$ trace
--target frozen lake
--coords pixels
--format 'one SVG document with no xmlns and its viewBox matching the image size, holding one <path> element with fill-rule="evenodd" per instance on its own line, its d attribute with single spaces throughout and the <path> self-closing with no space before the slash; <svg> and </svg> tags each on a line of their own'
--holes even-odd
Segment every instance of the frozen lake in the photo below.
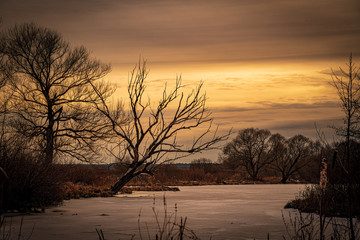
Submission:
<svg viewBox="0 0 360 240">
<path fill-rule="evenodd" d="M 62 206 L 47 209 L 45 214 L 34 214 L 25 216 L 23 230 L 26 236 L 35 224 L 34 231 L 31 239 L 51 239 L 55 240 L 74 239 L 80 240 L 98 239 L 95 229 L 103 229 L 106 240 L 130 239 L 134 233 L 139 240 L 138 225 L 139 213 L 141 209 L 141 219 L 144 240 L 147 238 L 145 222 L 150 229 L 155 226 L 155 221 L 152 208 L 155 197 L 156 208 L 162 220 L 163 203 L 162 199 L 165 193 L 168 212 L 174 212 L 174 207 L 177 203 L 177 215 L 187 217 L 187 227 L 191 228 L 201 239 L 255 239 L 266 239 L 269 232 L 271 239 L 281 239 L 285 229 L 282 218 L 282 210 L 286 216 L 288 210 L 283 210 L 283 206 L 290 200 L 294 198 L 305 185 L 294 184 L 282 185 L 277 185 L 229 185 L 180 187 L 180 192 L 138 192 L 120 197 L 104 198 L 80 199 L 65 201 Z M 12 221 L 12 227 L 16 228 L 21 218 L 16 216 Z"/>
</svg>

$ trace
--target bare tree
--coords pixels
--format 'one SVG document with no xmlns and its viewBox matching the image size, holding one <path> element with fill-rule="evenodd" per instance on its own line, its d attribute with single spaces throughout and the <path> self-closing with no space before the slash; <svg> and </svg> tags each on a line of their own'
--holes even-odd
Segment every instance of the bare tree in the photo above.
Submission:
<svg viewBox="0 0 360 240">
<path fill-rule="evenodd" d="M 202 92 L 202 83 L 194 90 L 186 96 L 181 90 L 183 86 L 179 77 L 176 81 L 174 89 L 168 90 L 166 86 L 162 93 L 162 97 L 155 106 L 151 105 L 150 98 L 144 99 L 146 87 L 145 80 L 148 76 L 148 72 L 145 60 L 136 66 L 131 73 L 128 86 L 129 108 L 126 115 L 127 120 L 126 124 L 122 115 L 122 106 L 118 105 L 117 109 L 111 109 L 105 104 L 96 106 L 106 116 L 111 123 L 118 143 L 125 149 L 124 154 L 130 157 L 131 161 L 130 165 L 127 171 L 116 183 L 112 188 L 113 192 L 118 192 L 121 188 L 133 178 L 141 174 L 148 174 L 152 175 L 154 170 L 158 164 L 186 157 L 192 154 L 215 148 L 217 143 L 227 138 L 228 134 L 220 136 L 217 135 L 216 130 L 212 132 L 212 119 L 208 110 L 205 105 L 206 97 Z M 181 144 L 177 138 L 179 134 L 191 134 L 192 129 L 205 127 L 203 131 L 189 144 Z"/>
<path fill-rule="evenodd" d="M 279 134 L 274 134 L 271 138 L 271 140 L 273 147 L 271 154 L 274 160 L 271 166 L 280 173 L 282 178 L 280 183 L 285 183 L 288 179 L 302 168 L 306 166 L 312 159 L 312 157 L 320 148 L 320 143 L 315 143 L 308 138 L 301 135 L 296 135 L 288 139 Z"/>
<path fill-rule="evenodd" d="M 7 174 L 3 168 L 3 164 L 1 164 L 4 161 L 2 161 L 4 153 L 4 143 L 5 131 L 4 127 L 5 117 L 4 119 L 5 114 L 5 110 L 2 109 L 5 104 L 0 103 L 1 111 L 0 109 L 1 123 L 0 128 L 1 126 L 0 138 L 0 209 L 2 212 L 3 208 L 3 204 L 4 194 L 5 184 L 8 180 L 8 178 Z M 3 94 L 2 89 L 5 86 L 6 80 L 4 76 L 3 56 L 0 49 L 0 91 L 1 97 L 0 95 L 1 98 Z M 0 25 L 1 23 L 1 17 L 0 19 Z M 2 215 L 0 212 L 0 216 L 2 217 Z M 2 223 L 2 218 L 0 220 Z M 2 224 L 0 223 L 0 228 Z"/>
<path fill-rule="evenodd" d="M 236 168 L 240 166 L 245 168 L 247 172 L 253 180 L 258 180 L 260 170 L 273 161 L 273 159 L 270 154 L 272 146 L 270 140 L 271 136 L 271 132 L 266 129 L 260 129 L 248 128 L 246 129 L 240 130 L 237 137 L 223 147 L 223 157 L 224 164 L 229 164 Z"/>
<path fill-rule="evenodd" d="M 13 124 L 19 133 L 38 143 L 40 148 L 44 152 L 46 161 L 50 164 L 54 161 L 55 153 L 62 153 L 70 157 L 86 161 L 89 153 L 93 152 L 95 140 L 105 137 L 106 131 L 102 115 L 93 108 L 93 103 L 104 101 L 112 94 L 113 89 L 101 80 L 110 70 L 110 66 L 91 58 L 88 51 L 84 47 L 72 48 L 63 39 L 59 34 L 51 30 L 31 24 L 16 26 L 3 33 L 0 50 L 3 55 L 4 75 L 12 87 L 13 95 L 12 104 Z M 94 86 L 102 95 L 102 100 L 94 90 Z"/>
<path fill-rule="evenodd" d="M 347 65 L 347 69 L 339 68 L 338 72 L 333 71 L 332 78 L 332 86 L 334 86 L 337 91 L 340 100 L 341 108 L 345 115 L 344 120 L 344 127 L 336 127 L 336 135 L 344 137 L 347 143 L 353 138 L 360 138 L 360 127 L 359 129 L 360 120 L 360 71 L 359 67 L 355 66 L 352 60 L 352 54 L 350 54 L 349 61 Z"/>
<path fill-rule="evenodd" d="M 353 193 L 353 179 L 355 175 L 351 166 L 351 162 L 353 158 L 351 148 L 352 150 L 352 144 L 356 143 L 356 138 L 360 138 L 360 131 L 359 127 L 360 119 L 360 69 L 354 65 L 352 58 L 352 54 L 350 54 L 347 69 L 339 68 L 339 72 L 333 71 L 332 78 L 332 84 L 337 91 L 340 100 L 341 108 L 344 113 L 344 126 L 335 128 L 336 134 L 344 139 L 345 145 L 345 151 L 344 156 L 339 156 L 337 163 L 339 163 L 341 167 L 346 174 L 347 190 L 348 218 L 350 229 L 350 239 L 355 240 L 355 236 L 352 210 L 354 206 L 352 201 Z M 358 159 L 354 160 L 358 162 Z"/>
</svg>

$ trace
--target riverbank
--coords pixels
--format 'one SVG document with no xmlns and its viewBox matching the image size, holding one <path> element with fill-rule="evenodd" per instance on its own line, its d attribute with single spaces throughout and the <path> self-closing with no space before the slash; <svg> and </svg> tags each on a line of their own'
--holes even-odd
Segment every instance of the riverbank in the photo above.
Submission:
<svg viewBox="0 0 360 240">
<path fill-rule="evenodd" d="M 180 181 L 172 182 L 173 186 L 164 185 L 164 184 L 151 178 L 143 179 L 136 181 L 134 185 L 127 185 L 121 189 L 120 194 L 130 194 L 134 191 L 179 191 L 178 186 L 196 186 L 219 185 L 237 185 L 260 184 L 279 184 L 281 178 L 277 177 L 265 177 L 261 180 L 256 181 L 248 179 L 227 179 L 221 182 L 207 181 L 190 181 L 192 180 L 184 181 L 185 180 Z M 70 199 L 86 198 L 97 197 L 112 197 L 113 195 L 109 184 L 95 185 L 90 185 L 79 182 L 77 183 L 69 182 L 64 183 L 64 191 L 65 199 L 69 200 Z M 289 184 L 305 184 L 304 181 L 290 179 Z"/>
</svg>

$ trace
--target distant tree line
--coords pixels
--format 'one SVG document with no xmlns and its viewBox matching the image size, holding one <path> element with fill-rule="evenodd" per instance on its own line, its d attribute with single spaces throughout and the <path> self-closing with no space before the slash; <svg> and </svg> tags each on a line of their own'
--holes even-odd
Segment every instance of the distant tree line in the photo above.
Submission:
<svg viewBox="0 0 360 240">
<path fill-rule="evenodd" d="M 315 142 L 308 138 L 302 135 L 296 135 L 287 139 L 278 133 L 272 134 L 268 129 L 262 129 L 248 128 L 246 129 L 240 130 L 235 138 L 224 146 L 220 159 L 224 164 L 224 165 L 234 169 L 244 168 L 252 180 L 259 180 L 262 172 L 271 169 L 277 172 L 281 175 L 281 183 L 286 183 L 289 178 L 313 162 L 320 157 L 321 145 L 319 141 Z"/>
</svg>

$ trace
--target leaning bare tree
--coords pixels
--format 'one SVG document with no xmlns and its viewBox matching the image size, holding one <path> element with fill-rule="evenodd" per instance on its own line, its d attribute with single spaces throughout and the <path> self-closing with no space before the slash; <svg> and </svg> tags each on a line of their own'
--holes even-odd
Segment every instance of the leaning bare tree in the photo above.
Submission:
<svg viewBox="0 0 360 240">
<path fill-rule="evenodd" d="M 56 153 L 62 153 L 69 157 L 87 161 L 89 157 L 88 153 L 93 153 L 95 140 L 103 138 L 107 132 L 102 115 L 93 108 L 93 104 L 106 100 L 113 92 L 109 85 L 100 80 L 110 71 L 110 66 L 91 58 L 88 51 L 84 47 L 72 48 L 58 33 L 43 27 L 39 27 L 34 24 L 16 26 L 3 33 L 1 40 L 1 52 L 4 56 L 4 74 L 12 88 L 13 93 L 12 106 L 13 125 L 20 134 L 39 144 L 37 149 L 43 151 L 47 163 L 52 164 Z M 94 87 L 101 92 L 102 100 L 94 90 Z"/>
<path fill-rule="evenodd" d="M 217 135 L 216 130 L 212 132 L 212 119 L 208 110 L 205 105 L 206 97 L 202 92 L 203 85 L 201 84 L 187 96 L 181 91 L 183 87 L 181 83 L 181 78 L 177 79 L 174 89 L 169 90 L 165 87 L 162 93 L 162 97 L 155 106 L 151 105 L 150 100 L 144 96 L 146 88 L 145 80 L 149 74 L 146 68 L 146 61 L 139 63 L 133 70 L 130 75 L 128 88 L 129 104 L 129 108 L 126 117 L 128 122 L 124 122 L 124 118 L 121 106 L 116 109 L 110 109 L 106 104 L 98 105 L 99 110 L 106 116 L 111 123 L 118 142 L 124 149 L 124 155 L 130 156 L 131 162 L 127 171 L 116 183 L 112 188 L 112 192 L 117 192 L 127 183 L 133 178 L 141 174 L 148 174 L 152 175 L 154 170 L 160 163 L 186 157 L 192 154 L 215 148 L 217 143 L 227 138 L 228 134 L 220 136 Z M 204 130 L 188 144 L 181 144 L 178 140 L 178 135 L 182 134 L 186 134 L 190 135 L 195 128 Z"/>
</svg>

